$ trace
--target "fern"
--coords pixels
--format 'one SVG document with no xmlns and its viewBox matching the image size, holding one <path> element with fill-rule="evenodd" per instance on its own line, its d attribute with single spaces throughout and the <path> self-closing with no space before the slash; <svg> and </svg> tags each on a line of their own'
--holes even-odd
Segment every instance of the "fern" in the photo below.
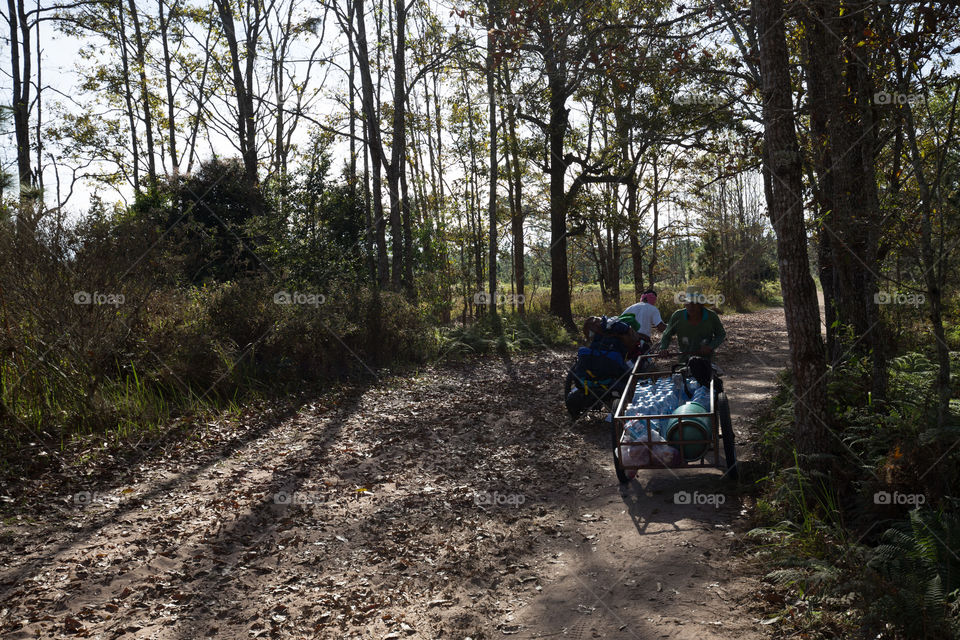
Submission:
<svg viewBox="0 0 960 640">
<path fill-rule="evenodd" d="M 955 514 L 916 509 L 910 512 L 909 520 L 894 526 L 884 533 L 868 564 L 885 579 L 886 592 L 874 603 L 874 609 L 896 623 L 910 636 L 929 637 L 950 624 L 951 611 L 956 605 L 957 592 L 960 587 L 960 561 L 956 550 L 960 549 L 960 518 Z"/>
</svg>

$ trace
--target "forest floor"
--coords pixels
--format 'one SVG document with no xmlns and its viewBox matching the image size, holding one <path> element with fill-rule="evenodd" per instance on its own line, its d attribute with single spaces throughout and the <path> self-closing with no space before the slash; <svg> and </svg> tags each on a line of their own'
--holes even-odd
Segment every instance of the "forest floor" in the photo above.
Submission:
<svg viewBox="0 0 960 640">
<path fill-rule="evenodd" d="M 749 561 L 735 552 L 741 548 L 751 501 L 744 486 L 722 479 L 718 469 L 649 470 L 621 489 L 614 474 L 608 425 L 596 414 L 571 423 L 561 400 L 563 382 L 573 349 L 435 364 L 394 376 L 206 424 L 202 439 L 143 442 L 135 456 L 104 460 L 0 490 L 5 516 L 0 536 L 0 636 L 7 638 L 458 638 L 765 638 L 763 585 Z M 776 375 L 787 364 L 787 338 L 781 308 L 724 317 L 728 339 L 716 358 L 725 371 L 741 459 L 751 458 L 754 417 L 774 390 Z M 679 491 L 695 497 L 687 505 L 674 498 Z"/>
</svg>

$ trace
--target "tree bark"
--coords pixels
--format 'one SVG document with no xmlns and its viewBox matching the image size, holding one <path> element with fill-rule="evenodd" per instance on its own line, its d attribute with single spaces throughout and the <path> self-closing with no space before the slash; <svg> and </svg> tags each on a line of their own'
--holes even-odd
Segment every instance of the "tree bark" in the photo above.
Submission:
<svg viewBox="0 0 960 640">
<path fill-rule="evenodd" d="M 250 211 L 252 216 L 258 216 L 262 212 L 259 189 L 258 162 L 255 115 L 253 105 L 253 76 L 261 25 L 260 2 L 252 2 L 253 15 L 246 18 L 246 32 L 244 36 L 244 57 L 242 67 L 238 36 L 235 29 L 234 16 L 231 0 L 214 0 L 222 25 L 229 52 L 232 74 L 232 81 L 237 103 L 237 126 L 238 142 L 244 167 L 246 187 L 250 198 Z"/>
<path fill-rule="evenodd" d="M 653 178 L 652 206 L 653 218 L 653 227 L 651 241 L 650 259 L 648 266 L 648 280 L 652 288 L 656 280 L 655 274 L 658 258 L 659 228 L 659 204 L 660 188 L 658 167 L 658 163 L 655 150 L 652 158 Z"/>
<path fill-rule="evenodd" d="M 887 379 L 884 330 L 875 300 L 879 236 L 879 203 L 875 173 L 876 139 L 872 119 L 872 83 L 869 69 L 859 62 L 860 56 L 849 56 L 847 50 L 863 37 L 862 13 L 868 9 L 862 4 L 841 6 L 837 0 L 813 0 L 804 4 L 803 25 L 806 38 L 807 68 L 811 91 L 812 128 L 817 149 L 815 162 L 819 170 L 818 198 L 826 214 L 821 222 L 821 231 L 830 241 L 829 249 L 831 284 L 824 292 L 835 296 L 824 301 L 832 309 L 837 325 L 852 328 L 853 340 L 844 340 L 845 331 L 837 331 L 831 337 L 832 359 L 836 361 L 853 352 L 871 355 L 873 366 L 872 386 L 876 397 L 883 397 Z"/>
<path fill-rule="evenodd" d="M 370 61 L 366 33 L 364 6 L 364 0 L 355 0 L 354 5 L 356 23 L 357 49 L 357 61 L 361 79 L 362 103 L 372 174 L 373 222 L 376 226 L 377 248 L 377 285 L 382 288 L 387 287 L 389 283 L 389 265 L 385 236 L 386 222 L 384 215 L 382 188 L 383 148 L 380 134 L 379 121 L 374 108 L 374 91 L 370 69 Z"/>
<path fill-rule="evenodd" d="M 569 207 L 569 199 L 565 184 L 565 176 L 568 165 L 564 155 L 564 142 L 569 123 L 569 111 L 566 106 L 569 91 L 563 54 L 564 47 L 556 41 L 552 25 L 545 23 L 541 27 L 544 33 L 544 57 L 548 86 L 549 103 L 548 144 L 549 152 L 548 165 L 550 205 L 550 232 L 551 286 L 550 311 L 562 321 L 568 330 L 575 330 L 572 316 L 567 251 L 567 214 Z"/>
<path fill-rule="evenodd" d="M 12 102 L 17 158 L 19 185 L 31 185 L 34 181 L 31 166 L 31 151 L 29 127 L 31 68 L 32 55 L 30 49 L 31 30 L 26 18 L 24 0 L 8 0 L 8 6 L 10 30 L 10 45 L 13 98 Z M 23 54 L 21 68 L 21 44 Z"/>
<path fill-rule="evenodd" d="M 828 436 L 826 424 L 826 365 L 819 327 L 819 316 L 816 292 L 809 268 L 803 210 L 803 197 L 800 154 L 795 131 L 789 61 L 786 42 L 783 0 L 755 0 L 754 7 L 760 39 L 760 61 L 762 85 L 764 136 L 764 162 L 771 175 L 768 204 L 769 212 L 777 237 L 778 258 L 791 355 L 791 365 L 794 381 L 794 432 L 798 453 L 815 454 L 828 452 Z"/>
<path fill-rule="evenodd" d="M 486 75 L 487 92 L 489 105 L 489 185 L 488 218 L 489 234 L 488 277 L 491 314 L 496 318 L 497 290 L 497 188 L 498 178 L 497 115 L 497 96 L 494 82 L 495 66 L 495 45 L 494 36 L 495 30 L 496 0 L 488 0 L 487 7 Z"/>
<path fill-rule="evenodd" d="M 637 197 L 637 186 L 635 176 L 631 174 L 626 184 L 627 190 L 627 211 L 629 236 L 634 286 L 635 302 L 639 301 L 644 290 L 643 261 L 642 250 L 639 240 L 639 221 Z"/>
<path fill-rule="evenodd" d="M 179 174 L 179 159 L 177 150 L 174 94 L 173 89 L 173 74 L 171 68 L 171 58 L 169 50 L 168 35 L 169 19 L 173 14 L 173 7 L 166 17 L 164 13 L 164 0 L 158 0 L 158 12 L 164 65 L 168 115 L 168 142 L 172 172 L 175 177 Z"/>
<path fill-rule="evenodd" d="M 517 106 L 511 95 L 511 99 L 507 106 L 507 122 L 509 142 L 509 156 L 507 160 L 508 166 L 512 162 L 509 178 L 512 184 L 511 223 L 513 254 L 513 268 L 517 298 L 517 308 L 520 315 L 525 315 L 525 265 L 524 254 L 525 250 L 524 227 L 525 218 L 522 201 L 522 175 L 519 142 L 517 135 L 516 118 Z M 512 90 L 509 68 L 504 64 L 504 77 L 505 87 L 509 96 Z"/>
<path fill-rule="evenodd" d="M 392 253 L 392 265 L 391 284 L 394 290 L 399 291 L 404 284 L 404 263 L 409 258 L 405 254 L 400 181 L 401 175 L 405 170 L 406 138 L 405 129 L 406 87 L 406 64 L 405 60 L 406 38 L 406 0 L 394 0 L 394 8 L 396 41 L 393 54 L 394 62 L 393 120 L 390 163 L 385 164 L 390 198 L 390 218 Z"/>
<path fill-rule="evenodd" d="M 139 78 L 146 139 L 146 146 L 148 177 L 151 190 L 156 189 L 156 163 L 152 124 L 152 112 L 150 104 L 150 95 L 146 72 L 146 56 L 145 45 L 142 34 L 139 17 L 134 0 L 129 0 L 130 16 L 134 27 L 135 47 L 135 55 L 137 66 L 137 70 Z"/>
</svg>

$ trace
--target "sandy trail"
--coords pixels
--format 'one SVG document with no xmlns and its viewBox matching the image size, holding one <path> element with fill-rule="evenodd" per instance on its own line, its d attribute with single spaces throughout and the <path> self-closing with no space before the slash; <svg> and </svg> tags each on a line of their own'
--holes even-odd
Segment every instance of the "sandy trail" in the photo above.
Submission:
<svg viewBox="0 0 960 640">
<path fill-rule="evenodd" d="M 571 496 L 570 509 L 591 513 L 591 521 L 579 525 L 580 543 L 563 550 L 548 566 L 546 594 L 532 602 L 517 618 L 535 637 L 708 638 L 766 638 L 753 604 L 761 584 L 738 573 L 738 562 L 731 559 L 731 549 L 745 527 L 745 505 L 737 484 L 721 480 L 721 470 L 710 468 L 687 469 L 643 471 L 620 491 L 607 483 L 590 493 Z M 753 417 L 775 389 L 776 374 L 788 364 L 787 338 L 782 309 L 771 309 L 752 314 L 723 317 L 729 338 L 716 360 L 725 372 L 725 388 L 730 399 L 740 460 L 751 459 L 754 438 Z M 594 435 L 599 449 L 610 440 L 604 430 Z M 600 460 L 606 475 L 613 476 L 612 461 Z"/>
<path fill-rule="evenodd" d="M 614 477 L 607 427 L 597 416 L 570 424 L 559 394 L 572 351 L 545 351 L 457 363 L 437 363 L 417 373 L 372 381 L 266 416 L 262 413 L 208 426 L 202 443 L 157 446 L 140 462 L 118 472 L 44 479 L 1 490 L 5 516 L 0 554 L 0 634 L 5 638 L 429 638 L 569 637 L 680 638 L 764 638 L 754 600 L 759 585 L 730 554 L 744 528 L 742 490 L 712 469 L 646 471 L 622 490 Z M 752 416 L 770 394 L 787 354 L 782 310 L 724 317 L 729 339 L 717 361 L 725 368 L 741 459 L 751 457 Z M 720 504 L 676 504 L 676 492 L 708 496 Z"/>
</svg>

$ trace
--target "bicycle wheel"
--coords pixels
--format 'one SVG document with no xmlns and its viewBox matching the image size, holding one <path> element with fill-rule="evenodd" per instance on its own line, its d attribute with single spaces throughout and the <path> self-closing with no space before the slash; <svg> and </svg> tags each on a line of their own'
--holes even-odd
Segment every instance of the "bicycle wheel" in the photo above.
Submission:
<svg viewBox="0 0 960 640">
<path fill-rule="evenodd" d="M 631 478 L 627 476 L 626 472 L 623 468 L 621 457 L 621 453 L 622 449 L 619 445 L 623 431 L 622 424 L 617 421 L 611 422 L 612 446 L 612 450 L 614 458 L 614 464 L 618 481 L 622 484 L 628 483 Z"/>
<path fill-rule="evenodd" d="M 724 454 L 727 471 L 724 476 L 732 479 L 736 479 L 738 474 L 737 467 L 735 440 L 728 398 L 723 392 L 717 393 L 716 409 L 721 431 L 721 437 L 723 441 Z"/>
</svg>

